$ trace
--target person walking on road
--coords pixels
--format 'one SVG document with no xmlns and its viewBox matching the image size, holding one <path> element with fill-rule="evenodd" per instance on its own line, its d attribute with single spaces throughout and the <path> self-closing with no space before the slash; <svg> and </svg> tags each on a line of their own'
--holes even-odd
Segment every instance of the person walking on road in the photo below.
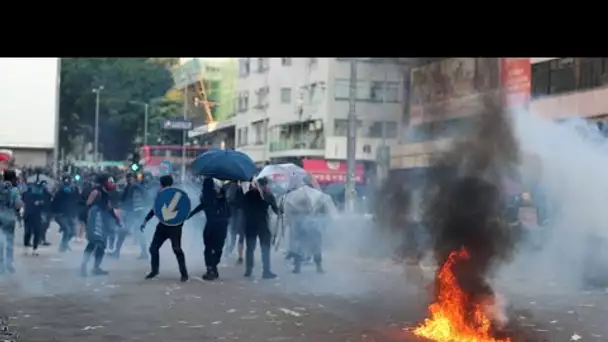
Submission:
<svg viewBox="0 0 608 342">
<path fill-rule="evenodd" d="M 147 248 L 143 233 L 135 226 L 143 219 L 145 212 L 144 204 L 145 200 L 146 192 L 140 184 L 134 181 L 134 177 L 132 173 L 128 173 L 126 177 L 127 183 L 123 193 L 121 201 L 125 219 L 125 228 L 120 230 L 119 230 L 115 248 L 111 256 L 118 259 L 120 258 L 120 252 L 127 236 L 131 231 L 136 236 L 136 240 L 140 247 L 140 254 L 139 259 L 147 259 Z"/>
<path fill-rule="evenodd" d="M 24 213 L 24 246 L 26 254 L 28 254 L 28 249 L 32 247 L 32 255 L 38 256 L 38 248 L 42 240 L 43 218 L 43 212 L 47 206 L 45 202 L 49 197 L 45 193 L 49 191 L 38 180 L 34 183 L 28 184 L 27 190 L 23 193 Z"/>
<path fill-rule="evenodd" d="M 260 242 L 261 255 L 263 270 L 262 277 L 265 279 L 275 279 L 277 275 L 271 272 L 270 263 L 270 254 L 272 235 L 269 226 L 269 221 L 268 210 L 269 206 L 278 216 L 280 211 L 276 203 L 276 199 L 267 188 L 267 178 L 262 178 L 252 182 L 253 188 L 244 195 L 243 206 L 243 210 L 245 221 L 245 238 L 246 242 L 245 261 L 246 268 L 245 277 L 251 277 L 254 264 L 254 253 L 258 238 Z"/>
<path fill-rule="evenodd" d="M 78 208 L 78 204 L 79 196 L 76 189 L 72 184 L 70 175 L 64 175 L 62 178 L 62 183 L 56 193 L 52 201 L 51 208 L 55 215 L 55 219 L 59 225 L 62 236 L 59 251 L 62 252 L 66 252 L 70 250 L 69 245 L 70 240 L 76 235 L 76 220 Z"/>
<path fill-rule="evenodd" d="M 219 274 L 217 266 L 220 262 L 227 234 L 228 224 L 230 216 L 229 206 L 223 188 L 216 188 L 213 178 L 206 178 L 203 183 L 202 192 L 200 203 L 190 214 L 188 218 L 204 210 L 206 217 L 206 222 L 203 233 L 204 245 L 204 254 L 207 271 L 202 277 L 204 280 L 211 281 L 219 278 Z"/>
<path fill-rule="evenodd" d="M 156 277 L 159 273 L 159 251 L 164 242 L 168 239 L 170 240 L 172 248 L 177 260 L 182 282 L 186 282 L 189 278 L 185 259 L 185 255 L 181 247 L 182 243 L 181 243 L 183 223 L 176 226 L 168 226 L 159 221 L 156 228 L 153 239 L 150 245 L 149 250 L 151 258 L 151 271 L 146 277 L 146 279 L 151 279 Z M 173 186 L 173 178 L 169 175 L 165 175 L 159 178 L 161 189 Z M 148 221 L 154 217 L 154 209 L 151 209 L 146 216 L 143 223 L 140 228 L 142 234 Z"/>
<path fill-rule="evenodd" d="M 20 210 L 23 206 L 17 186 L 17 174 L 12 170 L 4 170 L 3 180 L 0 184 L 0 274 L 6 272 L 12 273 L 15 271 L 13 266 L 14 250 L 14 236 L 16 221 L 17 221 L 16 210 Z"/>
<path fill-rule="evenodd" d="M 94 262 L 93 275 L 108 275 L 107 271 L 101 269 L 101 264 L 105 253 L 107 237 L 112 227 L 112 222 L 109 220 L 113 218 L 120 227 L 122 225 L 110 202 L 110 192 L 114 190 L 116 185 L 113 178 L 106 174 L 98 176 L 97 181 L 98 185 L 90 194 L 87 201 L 87 205 L 89 209 L 87 223 L 87 237 L 88 243 L 84 251 L 84 257 L 81 266 L 81 272 L 82 276 L 88 276 L 87 269 L 91 256 L 94 255 Z"/>
</svg>

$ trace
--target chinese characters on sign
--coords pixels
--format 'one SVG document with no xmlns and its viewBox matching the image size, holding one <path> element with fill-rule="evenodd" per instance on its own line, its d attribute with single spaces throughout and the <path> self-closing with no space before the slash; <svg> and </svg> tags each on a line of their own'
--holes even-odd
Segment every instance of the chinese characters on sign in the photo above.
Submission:
<svg viewBox="0 0 608 342">
<path fill-rule="evenodd" d="M 321 183 L 331 182 L 335 182 L 342 183 L 346 182 L 346 174 L 342 173 L 315 173 L 314 176 L 317 181 Z M 363 183 L 363 177 L 360 175 L 355 175 L 355 182 L 358 183 Z"/>
<path fill-rule="evenodd" d="M 502 86 L 505 92 L 505 99 L 507 107 L 515 108 L 523 106 L 527 106 L 530 100 L 531 88 L 531 62 L 529 58 L 503 58 L 501 61 L 501 80 Z"/>
</svg>

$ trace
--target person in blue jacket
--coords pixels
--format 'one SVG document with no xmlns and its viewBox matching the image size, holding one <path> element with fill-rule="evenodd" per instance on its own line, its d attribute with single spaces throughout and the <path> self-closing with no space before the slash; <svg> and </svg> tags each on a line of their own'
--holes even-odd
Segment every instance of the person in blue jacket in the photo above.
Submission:
<svg viewBox="0 0 608 342">
<path fill-rule="evenodd" d="M 88 243 L 84 251 L 84 255 L 81 267 L 81 276 L 88 276 L 87 267 L 92 255 L 94 255 L 94 266 L 92 271 L 93 275 L 106 275 L 109 273 L 100 267 L 104 257 L 108 235 L 112 233 L 112 224 L 111 219 L 115 220 L 118 226 L 122 225 L 110 201 L 110 192 L 114 190 L 116 186 L 113 178 L 106 174 L 103 174 L 97 177 L 97 184 L 90 194 L 87 200 L 87 205 L 89 208 L 87 222 L 87 237 Z"/>
</svg>

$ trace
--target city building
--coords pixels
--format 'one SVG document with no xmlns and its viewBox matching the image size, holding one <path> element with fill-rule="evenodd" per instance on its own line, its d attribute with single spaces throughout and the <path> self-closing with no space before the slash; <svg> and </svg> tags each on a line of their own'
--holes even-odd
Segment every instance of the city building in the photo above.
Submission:
<svg viewBox="0 0 608 342">
<path fill-rule="evenodd" d="M 405 73 L 411 78 L 411 96 L 404 110 L 401 122 L 402 128 L 399 142 L 391 147 L 391 175 L 407 178 L 418 175 L 432 164 L 432 156 L 438 152 L 443 140 L 448 140 L 463 133 L 472 114 L 477 113 L 483 96 L 500 88 L 505 89 L 525 102 L 530 113 L 552 119 L 559 120 L 571 117 L 582 117 L 597 121 L 603 126 L 608 118 L 608 58 L 558 58 L 447 58 L 415 64 Z"/>
<path fill-rule="evenodd" d="M 346 175 L 346 150 L 347 116 L 349 111 L 350 61 L 338 58 L 241 58 L 238 62 L 238 79 L 235 101 L 236 115 L 230 119 L 200 128 L 190 133 L 191 137 L 201 137 L 233 125 L 235 129 L 236 148 L 246 153 L 259 164 L 292 162 L 302 166 L 315 175 L 321 183 L 344 183 Z M 398 122 L 402 114 L 403 82 L 401 67 L 396 61 L 368 60 L 358 61 L 356 108 L 358 124 L 356 154 L 358 164 L 356 174 L 357 181 L 362 184 L 375 177 L 379 148 L 395 143 L 398 135 Z"/>
<path fill-rule="evenodd" d="M 227 148 L 234 148 L 235 144 L 234 137 L 234 125 L 226 125 L 235 114 L 235 96 L 237 77 L 237 59 L 231 58 L 188 58 L 181 61 L 181 65 L 174 69 L 173 76 L 176 88 L 186 95 L 187 102 L 186 109 L 188 118 L 192 120 L 195 128 L 188 135 L 190 144 L 215 146 Z M 225 127 L 215 130 L 209 127 L 215 128 L 223 123 Z"/>
</svg>

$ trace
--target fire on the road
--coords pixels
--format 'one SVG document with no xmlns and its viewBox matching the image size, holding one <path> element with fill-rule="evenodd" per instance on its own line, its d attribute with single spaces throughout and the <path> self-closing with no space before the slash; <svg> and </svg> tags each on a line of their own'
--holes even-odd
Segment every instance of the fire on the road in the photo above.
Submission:
<svg viewBox="0 0 608 342">
<path fill-rule="evenodd" d="M 451 252 L 446 261 L 437 272 L 436 279 L 437 292 L 435 302 L 429 306 L 430 318 L 425 319 L 424 323 L 412 331 L 415 335 L 439 342 L 512 342 L 510 338 L 498 339 L 492 336 L 492 320 L 487 313 L 488 306 L 493 304 L 493 297 L 490 301 L 480 302 L 467 294 L 459 285 L 453 267 L 461 261 L 468 260 L 470 257 L 468 252 L 464 247 L 459 250 Z"/>
</svg>

